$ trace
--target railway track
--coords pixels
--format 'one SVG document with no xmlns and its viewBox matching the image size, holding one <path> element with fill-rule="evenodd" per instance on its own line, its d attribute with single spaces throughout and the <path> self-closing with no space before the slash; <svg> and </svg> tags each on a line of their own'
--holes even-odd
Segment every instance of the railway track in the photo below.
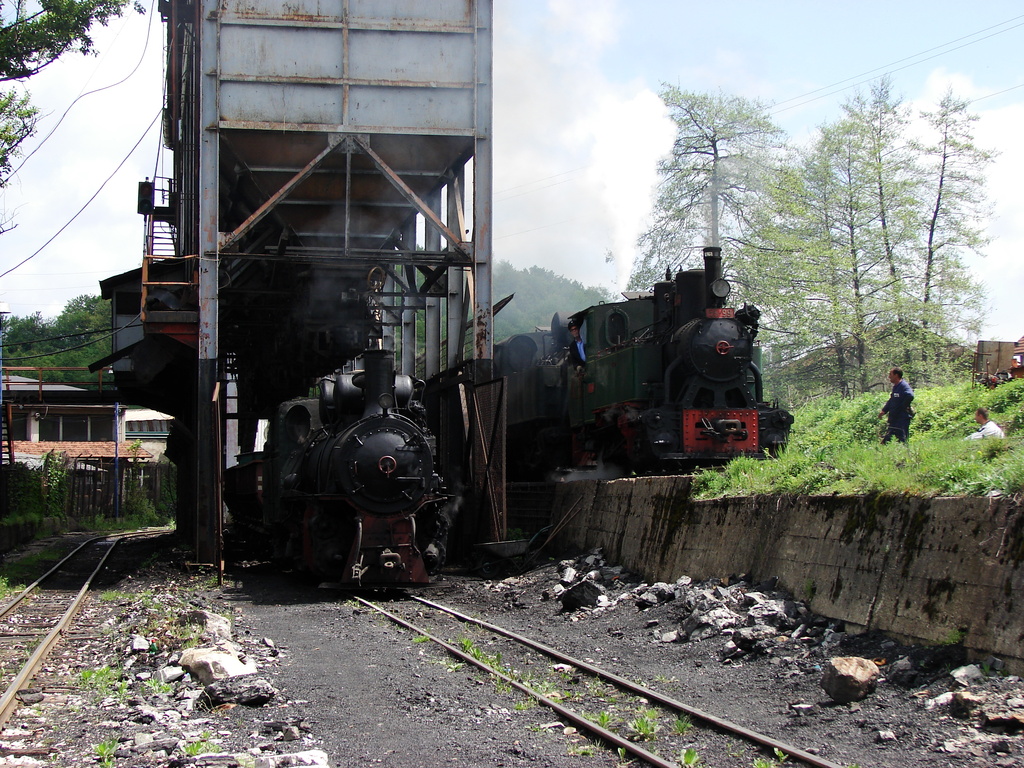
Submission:
<svg viewBox="0 0 1024 768">
<path fill-rule="evenodd" d="M 0 684 L 4 691 L 0 699 L 0 729 L 5 725 L 21 703 L 17 694 L 26 687 L 55 646 L 67 635 L 92 586 L 118 545 L 127 539 L 153 535 L 153 530 L 132 533 L 97 537 L 86 541 L 67 555 L 38 579 L 0 607 Z"/>
<path fill-rule="evenodd" d="M 563 720 L 617 751 L 621 759 L 629 755 L 657 768 L 676 768 L 681 765 L 724 765 L 723 761 L 708 759 L 700 745 L 702 734 L 724 734 L 728 739 L 753 746 L 767 757 L 753 765 L 807 765 L 816 768 L 844 768 L 812 753 L 701 710 L 661 692 L 489 622 L 418 596 L 409 596 L 409 601 L 392 603 L 390 609 L 357 596 L 355 600 L 418 635 L 418 639 L 432 641 L 461 662 L 471 664 L 555 712 Z M 625 719 L 608 714 L 607 703 L 627 696 L 637 717 Z M 524 670 L 538 667 L 537 658 L 552 659 L 542 664 L 559 675 L 557 687 Z M 678 749 L 677 761 L 655 752 L 655 742 L 659 752 Z M 670 739 L 657 736 L 657 731 L 667 731 Z M 738 760 L 736 748 L 732 747 L 729 755 Z M 748 759 L 736 764 L 751 765 Z"/>
</svg>

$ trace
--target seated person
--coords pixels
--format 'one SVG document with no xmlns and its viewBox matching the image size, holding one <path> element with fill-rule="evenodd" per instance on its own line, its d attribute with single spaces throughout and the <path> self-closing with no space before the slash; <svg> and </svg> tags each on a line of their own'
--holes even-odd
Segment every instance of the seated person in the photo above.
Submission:
<svg viewBox="0 0 1024 768">
<path fill-rule="evenodd" d="M 977 423 L 981 425 L 977 430 L 965 439 L 981 439 L 989 437 L 1005 438 L 1004 432 L 994 421 L 990 420 L 988 410 L 983 407 L 979 407 L 975 413 L 975 419 Z"/>
</svg>

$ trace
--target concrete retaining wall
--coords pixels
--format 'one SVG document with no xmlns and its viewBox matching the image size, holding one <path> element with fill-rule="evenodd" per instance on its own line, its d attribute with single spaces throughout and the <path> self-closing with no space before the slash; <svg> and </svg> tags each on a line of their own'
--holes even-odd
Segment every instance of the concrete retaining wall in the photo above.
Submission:
<svg viewBox="0 0 1024 768">
<path fill-rule="evenodd" d="M 617 562 L 653 581 L 673 581 L 683 574 L 699 579 L 747 574 L 760 581 L 776 575 L 782 586 L 822 615 L 846 621 L 854 629 L 878 629 L 914 642 L 941 643 L 960 637 L 972 654 L 1000 656 L 1017 672 L 1024 671 L 1024 611 L 1014 609 L 1017 598 L 1024 602 L 1024 510 L 1010 499 L 958 498 L 919 499 L 900 496 L 844 497 L 752 497 L 702 501 L 691 500 L 687 476 L 561 483 L 557 487 L 553 521 L 572 515 L 559 537 L 562 545 L 584 548 L 602 547 L 610 562 Z"/>
</svg>

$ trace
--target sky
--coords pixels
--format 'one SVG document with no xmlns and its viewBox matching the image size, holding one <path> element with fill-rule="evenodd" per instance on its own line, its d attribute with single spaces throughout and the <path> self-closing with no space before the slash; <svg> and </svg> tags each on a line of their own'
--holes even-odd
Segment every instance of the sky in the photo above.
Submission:
<svg viewBox="0 0 1024 768">
<path fill-rule="evenodd" d="M 1024 125 L 1024 7 L 1016 0 L 985 0 L 970 7 L 961 0 L 860 0 L 856 2 L 721 0 L 715 4 L 678 0 L 494 0 L 494 257 L 522 268 L 536 264 L 586 284 L 623 289 L 636 253 L 636 241 L 649 219 L 658 161 L 670 148 L 674 129 L 657 94 L 665 82 L 687 90 L 733 94 L 770 103 L 772 116 L 794 142 L 806 141 L 819 126 L 840 116 L 842 102 L 886 73 L 913 110 L 932 109 L 947 88 L 972 101 L 977 145 L 998 153 L 987 174 L 991 214 L 985 258 L 969 257 L 968 264 L 987 290 L 989 306 L 981 338 L 1013 341 L 1024 335 L 1024 315 L 1018 309 L 1024 281 L 1024 149 L 1019 126 Z M 143 218 L 135 212 L 137 182 L 162 174 L 159 129 L 163 32 L 158 18 L 133 15 L 96 33 L 98 57 L 67 57 L 27 83 L 34 101 L 47 115 L 21 167 L 0 195 L 0 210 L 14 228 L 0 237 L 0 298 L 14 314 L 56 316 L 71 297 L 97 293 L 99 280 L 140 266 Z"/>
</svg>

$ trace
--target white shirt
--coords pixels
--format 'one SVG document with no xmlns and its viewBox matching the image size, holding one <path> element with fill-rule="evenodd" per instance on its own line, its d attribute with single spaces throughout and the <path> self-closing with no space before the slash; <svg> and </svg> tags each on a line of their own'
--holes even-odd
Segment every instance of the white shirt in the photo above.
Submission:
<svg viewBox="0 0 1024 768">
<path fill-rule="evenodd" d="M 990 420 L 978 428 L 976 432 L 969 435 L 968 439 L 981 439 L 987 437 L 1005 438 L 1005 435 L 1002 429 L 994 421 Z"/>
</svg>

